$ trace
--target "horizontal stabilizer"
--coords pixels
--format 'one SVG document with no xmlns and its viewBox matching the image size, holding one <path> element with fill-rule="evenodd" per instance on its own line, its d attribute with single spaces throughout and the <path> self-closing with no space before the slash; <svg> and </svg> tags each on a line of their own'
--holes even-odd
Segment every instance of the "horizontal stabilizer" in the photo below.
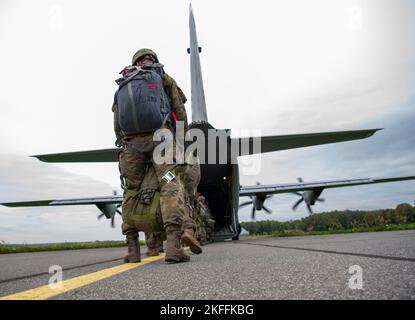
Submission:
<svg viewBox="0 0 415 320">
<path fill-rule="evenodd" d="M 72 152 L 51 154 L 39 155 L 34 155 L 32 156 L 44 162 L 62 163 L 67 162 L 118 162 L 118 153 L 123 150 L 119 148 L 110 148 L 112 149 L 107 149 L 84 151 Z"/>
<path fill-rule="evenodd" d="M 370 184 L 383 183 L 394 182 L 408 180 L 415 180 L 415 176 L 406 176 L 404 177 L 382 178 L 374 179 L 370 178 L 360 179 L 340 180 L 328 181 L 314 182 L 302 183 L 302 182 L 286 184 L 263 185 L 245 186 L 241 186 L 239 194 L 241 196 L 250 196 L 270 194 L 288 193 L 318 189 L 338 188 L 342 187 L 364 185 Z"/>
<path fill-rule="evenodd" d="M 277 151 L 320 145 L 362 139 L 370 137 L 378 131 L 383 129 L 371 129 L 367 130 L 342 131 L 334 132 L 328 132 L 290 135 L 269 136 L 240 138 L 232 138 L 231 143 L 235 144 L 240 144 L 239 151 L 240 149 L 239 156 L 250 155 L 258 153 L 263 153 Z M 261 142 L 261 148 L 260 152 L 254 149 L 254 145 L 255 141 Z M 246 147 L 241 147 L 242 144 Z"/>
<path fill-rule="evenodd" d="M 277 151 L 333 143 L 362 139 L 367 138 L 371 136 L 380 129 L 372 129 L 368 130 L 346 131 L 303 134 L 256 137 L 240 138 L 231 138 L 231 144 L 242 144 L 249 147 L 239 147 L 240 152 L 238 154 L 241 156 L 254 154 L 258 153 L 253 146 L 253 141 L 257 140 L 261 142 L 261 153 Z M 32 156 L 42 161 L 47 162 L 61 163 L 68 162 L 118 162 L 118 153 L 123 150 L 119 148 L 113 148 L 111 149 L 106 149 L 86 151 L 72 152 L 51 154 L 37 155 Z"/>
</svg>

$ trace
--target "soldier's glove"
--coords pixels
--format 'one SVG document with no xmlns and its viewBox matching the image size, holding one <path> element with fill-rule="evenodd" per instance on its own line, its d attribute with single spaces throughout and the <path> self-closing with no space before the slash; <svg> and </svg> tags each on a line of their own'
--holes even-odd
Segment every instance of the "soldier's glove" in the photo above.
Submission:
<svg viewBox="0 0 415 320">
<path fill-rule="evenodd" d="M 120 148 L 124 147 L 124 143 L 122 138 L 117 138 L 115 142 L 115 146 L 119 148 Z"/>
</svg>

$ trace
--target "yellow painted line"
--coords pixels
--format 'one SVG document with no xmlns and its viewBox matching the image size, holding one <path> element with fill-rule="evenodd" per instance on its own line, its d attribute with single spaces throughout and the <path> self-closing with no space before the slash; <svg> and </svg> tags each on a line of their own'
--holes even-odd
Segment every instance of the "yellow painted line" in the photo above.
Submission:
<svg viewBox="0 0 415 320">
<path fill-rule="evenodd" d="M 48 285 L 6 296 L 0 297 L 0 300 L 44 300 L 64 293 L 107 278 L 144 265 L 155 261 L 163 259 L 165 254 L 158 255 L 160 256 L 145 258 L 139 263 L 128 263 L 118 266 L 105 269 L 92 273 L 62 281 L 60 288 L 54 288 Z"/>
</svg>

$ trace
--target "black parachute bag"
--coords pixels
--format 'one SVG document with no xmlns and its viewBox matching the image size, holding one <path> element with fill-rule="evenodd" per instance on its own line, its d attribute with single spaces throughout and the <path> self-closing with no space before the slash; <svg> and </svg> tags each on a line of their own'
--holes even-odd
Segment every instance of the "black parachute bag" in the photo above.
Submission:
<svg viewBox="0 0 415 320">
<path fill-rule="evenodd" d="M 155 64 L 143 66 L 131 66 L 126 68 L 122 71 L 123 77 L 115 81 L 119 86 L 115 99 L 118 111 L 120 129 L 126 134 L 131 134 L 153 132 L 162 127 L 169 119 L 171 112 L 170 101 L 164 90 L 162 75 L 164 73 L 162 64 Z"/>
</svg>

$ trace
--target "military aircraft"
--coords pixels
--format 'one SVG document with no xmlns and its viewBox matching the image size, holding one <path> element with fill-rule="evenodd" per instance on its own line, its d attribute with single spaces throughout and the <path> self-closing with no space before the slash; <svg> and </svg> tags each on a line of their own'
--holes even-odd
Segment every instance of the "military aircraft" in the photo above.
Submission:
<svg viewBox="0 0 415 320">
<path fill-rule="evenodd" d="M 371 178 L 314 182 L 304 183 L 301 178 L 297 183 L 264 185 L 258 183 L 253 186 L 241 186 L 239 182 L 239 166 L 235 158 L 242 156 L 306 147 L 369 138 L 381 129 L 374 129 L 287 135 L 234 138 L 230 138 L 230 129 L 216 129 L 208 121 L 201 68 L 200 59 L 201 48 L 198 44 L 193 10 L 190 4 L 189 26 L 190 32 L 190 47 L 186 50 L 190 54 L 191 76 L 191 99 L 192 121 L 189 127 L 198 129 L 205 133 L 205 158 L 213 151 L 207 147 L 216 137 L 208 134 L 209 130 L 225 136 L 227 147 L 244 145 L 248 148 L 237 148 L 238 154 L 227 153 L 225 162 L 218 160 L 214 163 L 201 164 L 201 179 L 197 191 L 205 196 L 210 210 L 216 221 L 214 241 L 228 239 L 238 240 L 241 229 L 238 220 L 239 197 L 250 197 L 252 201 L 244 202 L 241 206 L 252 204 L 252 218 L 255 219 L 255 212 L 264 209 L 267 213 L 272 212 L 264 206 L 264 201 L 274 194 L 285 193 L 295 193 L 301 198 L 294 204 L 293 210 L 304 201 L 311 214 L 311 207 L 318 201 L 323 201 L 319 198 L 324 189 L 408 180 L 415 179 L 415 176 L 384 178 Z M 116 213 L 120 213 L 119 208 L 122 201 L 122 195 L 115 195 L 90 198 L 30 201 L 2 203 L 2 205 L 10 207 L 84 205 L 96 205 L 105 217 L 111 220 L 113 224 Z M 75 162 L 118 162 L 118 155 L 120 148 L 63 153 L 39 155 L 32 156 L 42 161 L 54 163 Z M 260 150 L 254 146 L 259 140 Z M 215 156 L 220 156 L 218 151 Z"/>
</svg>

